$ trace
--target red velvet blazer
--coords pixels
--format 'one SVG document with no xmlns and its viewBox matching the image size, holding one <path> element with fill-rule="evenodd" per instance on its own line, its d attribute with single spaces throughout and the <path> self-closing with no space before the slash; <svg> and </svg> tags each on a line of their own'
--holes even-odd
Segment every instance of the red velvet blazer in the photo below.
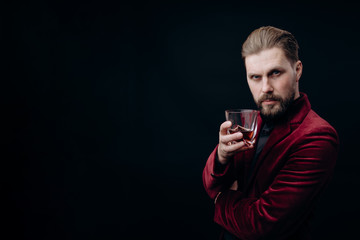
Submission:
<svg viewBox="0 0 360 240">
<path fill-rule="evenodd" d="M 307 223 L 317 199 L 332 176 L 338 152 L 338 136 L 334 128 L 312 110 L 306 94 L 301 93 L 301 97 L 294 102 L 284 117 L 276 124 L 257 161 L 251 176 L 247 176 L 256 148 L 238 153 L 223 171 L 216 169 L 214 163 L 217 152 L 217 146 L 210 156 L 203 171 L 203 182 L 207 193 L 213 200 L 219 192 L 221 192 L 215 205 L 215 212 L 214 221 L 239 238 L 244 240 L 261 239 L 308 239 L 307 228 Z M 228 190 L 235 180 L 238 180 L 238 191 Z M 259 115 L 258 129 L 260 129 L 262 121 Z"/>
</svg>

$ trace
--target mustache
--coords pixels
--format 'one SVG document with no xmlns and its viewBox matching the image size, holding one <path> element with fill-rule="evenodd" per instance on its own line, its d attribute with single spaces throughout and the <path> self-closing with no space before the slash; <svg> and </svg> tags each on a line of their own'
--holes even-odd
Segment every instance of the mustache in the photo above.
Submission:
<svg viewBox="0 0 360 240">
<path fill-rule="evenodd" d="M 282 99 L 282 98 L 273 94 L 265 94 L 263 95 L 258 99 L 258 103 L 262 103 L 264 101 L 269 100 L 280 101 L 281 103 Z"/>
</svg>

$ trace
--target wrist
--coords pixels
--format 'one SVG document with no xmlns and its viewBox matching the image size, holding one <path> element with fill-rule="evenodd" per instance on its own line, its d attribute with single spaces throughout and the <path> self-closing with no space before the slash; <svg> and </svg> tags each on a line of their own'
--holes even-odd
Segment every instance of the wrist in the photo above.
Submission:
<svg viewBox="0 0 360 240">
<path fill-rule="evenodd" d="M 226 165 L 228 163 L 228 159 L 227 159 L 223 157 L 219 154 L 219 150 L 216 155 L 215 161 L 219 164 L 222 165 Z"/>
</svg>

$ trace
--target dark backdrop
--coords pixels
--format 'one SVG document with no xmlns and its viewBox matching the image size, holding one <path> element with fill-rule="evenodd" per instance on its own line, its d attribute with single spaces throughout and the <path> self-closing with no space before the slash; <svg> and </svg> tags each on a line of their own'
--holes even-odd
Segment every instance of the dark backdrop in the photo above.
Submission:
<svg viewBox="0 0 360 240">
<path fill-rule="evenodd" d="M 244 67 L 240 55 L 242 43 L 251 31 L 263 25 L 272 25 L 289 30 L 299 41 L 304 70 L 300 84 L 301 90 L 308 94 L 314 110 L 336 128 L 340 136 L 341 148 L 334 178 L 319 203 L 313 223 L 314 239 L 345 239 L 357 234 L 359 207 L 356 196 L 359 186 L 357 149 L 359 130 L 354 113 L 359 106 L 359 17 L 354 4 L 316 4 L 312 1 L 299 3 L 280 2 L 202 1 L 109 3 L 105 1 L 47 1 L 39 2 L 11 3 L 2 9 L 3 66 L 8 74 L 2 80 L 2 99 L 3 119 L 7 120 L 2 126 L 2 144 L 5 148 L 1 162 L 2 234 L 12 236 L 7 239 L 218 239 L 219 227 L 212 222 L 213 205 L 203 189 L 201 176 L 207 157 L 217 143 L 219 126 L 224 120 L 224 109 L 235 107 L 254 107 L 246 82 Z"/>
</svg>

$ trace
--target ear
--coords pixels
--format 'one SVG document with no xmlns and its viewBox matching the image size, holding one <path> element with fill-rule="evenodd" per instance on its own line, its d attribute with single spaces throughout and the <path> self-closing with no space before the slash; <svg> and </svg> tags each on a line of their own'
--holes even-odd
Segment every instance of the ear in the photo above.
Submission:
<svg viewBox="0 0 360 240">
<path fill-rule="evenodd" d="M 301 61 L 299 59 L 295 64 L 296 78 L 296 82 L 299 82 L 299 80 L 302 74 L 303 66 Z"/>
</svg>

